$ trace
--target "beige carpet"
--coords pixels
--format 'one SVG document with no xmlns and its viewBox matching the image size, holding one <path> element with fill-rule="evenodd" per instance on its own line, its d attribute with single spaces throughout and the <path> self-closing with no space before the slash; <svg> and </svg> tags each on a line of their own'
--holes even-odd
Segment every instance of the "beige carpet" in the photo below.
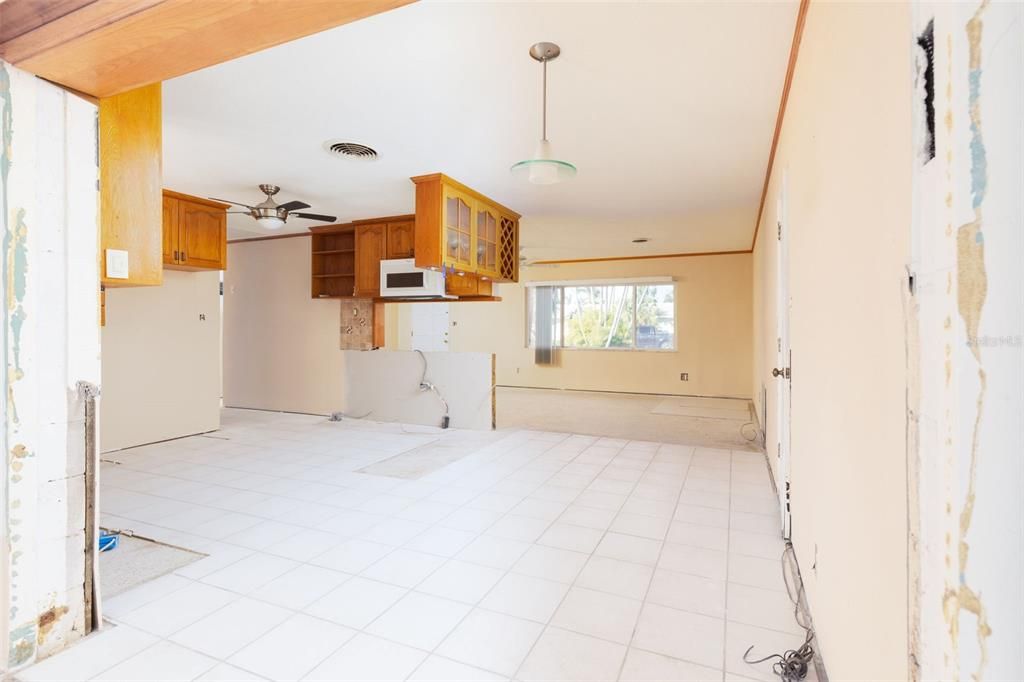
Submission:
<svg viewBox="0 0 1024 682">
<path fill-rule="evenodd" d="M 743 423 L 750 421 L 750 414 L 749 401 L 737 399 L 709 398 L 684 396 L 686 397 L 670 397 L 663 400 L 652 410 L 652 414 L 723 419 L 729 419 Z"/>
<path fill-rule="evenodd" d="M 169 573 L 194 561 L 204 558 L 207 555 L 177 547 L 136 537 L 121 535 L 118 548 L 99 554 L 101 596 L 111 598 L 131 588 Z"/>
<path fill-rule="evenodd" d="M 646 440 L 745 450 L 760 451 L 760 446 L 752 440 L 755 436 L 747 401 L 740 400 L 636 394 L 604 393 L 504 387 L 497 387 L 497 425 L 499 429 L 528 429 L 596 435 L 634 440 Z"/>
</svg>

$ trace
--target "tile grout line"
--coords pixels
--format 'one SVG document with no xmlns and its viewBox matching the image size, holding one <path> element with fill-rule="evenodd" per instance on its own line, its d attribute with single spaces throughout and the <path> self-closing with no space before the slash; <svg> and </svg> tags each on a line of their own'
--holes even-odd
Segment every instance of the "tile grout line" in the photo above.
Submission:
<svg viewBox="0 0 1024 682">
<path fill-rule="evenodd" d="M 641 617 L 648 603 L 649 593 L 659 566 L 667 539 L 668 529 L 659 549 L 658 556 L 652 568 L 651 578 L 641 600 L 641 607 L 633 626 L 633 630 L 626 646 L 626 652 L 620 665 L 616 680 L 620 680 L 625 668 L 626 660 L 633 645 Z M 696 445 L 691 450 L 676 499 L 669 525 L 669 531 L 675 518 L 675 511 L 678 507 L 693 461 L 696 451 Z"/>
<path fill-rule="evenodd" d="M 540 640 L 548 631 L 551 627 L 551 621 L 562 606 L 575 585 L 579 574 L 577 573 L 573 580 L 546 622 L 543 625 L 541 630 L 520 662 L 511 677 L 513 680 L 516 679 Z M 598 478 L 623 451 L 630 441 L 625 439 L 623 445 L 617 449 L 615 454 L 610 458 L 596 475 L 592 479 L 591 483 Z M 588 553 L 587 563 L 593 558 L 598 548 L 606 536 L 614 522 L 614 517 L 608 528 L 605 529 L 589 554 Z M 630 493 L 624 497 L 628 500 L 629 496 L 636 488 L 642 475 L 640 476 L 630 489 Z M 642 472 L 646 473 L 650 465 L 650 459 L 647 463 Z M 615 519 L 621 510 L 621 506 L 616 511 Z M 575 461 L 576 457 L 565 465 Z M 622 439 L 613 439 L 617 441 Z M 578 458 L 582 452 L 577 455 Z M 626 503 L 624 499 L 623 505 Z M 579 570 L 582 572 L 583 568 Z"/>
<path fill-rule="evenodd" d="M 542 497 L 534 497 L 534 494 L 541 488 L 551 485 L 557 485 L 548 483 L 552 478 L 560 473 L 563 473 L 566 468 L 576 462 L 579 457 L 583 456 L 587 449 L 596 445 L 601 439 L 598 437 L 594 437 L 591 443 L 578 452 L 570 460 L 557 460 L 561 462 L 561 466 L 558 470 L 531 469 L 531 465 L 534 465 L 545 459 L 545 455 L 550 453 L 551 451 L 572 438 L 573 434 L 569 434 L 556 441 L 547 441 L 544 439 L 535 439 L 527 438 L 524 442 L 531 442 L 535 440 L 539 442 L 546 442 L 547 446 L 544 450 L 534 453 L 531 458 L 521 463 L 514 469 L 502 469 L 502 477 L 500 480 L 492 481 L 490 485 L 482 490 L 475 487 L 465 488 L 465 490 L 471 490 L 476 495 L 463 503 L 452 505 L 453 509 L 444 517 L 430 523 L 428 530 L 434 528 L 446 528 L 448 527 L 438 525 L 447 517 L 461 510 L 467 509 L 469 504 L 480 497 L 489 493 L 505 494 L 520 498 L 516 505 L 507 509 L 493 522 L 482 530 L 475 532 L 475 538 L 465 545 L 454 555 L 435 554 L 429 551 L 415 550 L 408 548 L 408 544 L 415 538 L 405 540 L 402 544 L 396 545 L 392 545 L 389 543 L 382 543 L 389 546 L 388 552 L 370 563 L 357 574 L 351 574 L 346 571 L 337 571 L 339 573 L 347 575 L 346 582 L 352 578 L 357 576 L 362 577 L 367 580 L 371 580 L 385 584 L 392 585 L 394 583 L 389 583 L 365 576 L 362 574 L 373 566 L 391 556 L 400 549 L 406 549 L 409 551 L 417 551 L 436 558 L 441 559 L 441 563 L 434 569 L 427 574 L 411 587 L 401 586 L 405 591 L 399 599 L 395 603 L 404 599 L 410 594 L 414 593 L 421 594 L 426 594 L 416 589 L 425 581 L 447 563 L 456 559 L 457 555 L 467 546 L 472 542 L 486 535 L 488 530 L 504 519 L 515 516 L 521 516 L 524 518 L 533 519 L 546 522 L 544 529 L 533 541 L 523 541 L 515 538 L 498 536 L 488 536 L 500 540 L 507 540 L 517 542 L 524 542 L 535 547 L 548 547 L 555 550 L 566 551 L 577 551 L 575 550 L 568 550 L 562 547 L 547 545 L 542 545 L 537 542 L 555 523 L 565 523 L 574 527 L 583 528 L 587 528 L 590 530 L 600 530 L 574 524 L 568 522 L 560 521 L 566 512 L 569 506 L 572 506 L 583 493 L 589 491 L 597 480 L 620 458 L 629 441 L 624 441 L 624 444 L 617 448 L 614 455 L 607 459 L 605 463 L 597 473 L 591 475 L 588 484 L 581 488 L 577 488 L 569 486 L 556 486 L 570 490 L 575 490 L 575 495 L 571 498 L 566 500 L 556 499 L 549 499 Z M 585 566 L 596 554 L 597 548 L 609 533 L 616 532 L 632 537 L 644 539 L 651 539 L 647 536 L 641 535 L 636 535 L 627 531 L 613 531 L 612 527 L 615 523 L 624 513 L 623 508 L 640 483 L 643 482 L 644 476 L 652 472 L 651 466 L 657 456 L 657 450 L 655 450 L 651 458 L 646 460 L 645 466 L 639 470 L 642 473 L 634 480 L 628 492 L 624 494 L 601 490 L 596 490 L 593 492 L 607 493 L 620 495 L 624 498 L 624 502 L 616 509 L 612 520 L 607 527 L 600 531 L 600 537 L 594 547 L 589 553 L 585 554 L 586 558 L 583 565 Z M 563 505 L 562 511 L 556 516 L 549 520 L 541 516 L 530 516 L 514 513 L 515 508 L 528 499 L 534 499 L 541 500 L 546 502 L 559 503 Z M 545 478 L 539 482 L 535 483 L 529 492 L 522 493 L 517 491 L 510 493 L 498 492 L 493 489 L 507 483 L 511 477 L 521 472 L 527 471 L 534 472 L 542 472 L 548 474 Z M 250 551 L 250 555 L 238 559 L 212 571 L 208 575 L 226 569 L 254 555 L 261 555 L 283 558 L 292 561 L 290 558 L 272 554 L 266 551 L 266 547 L 256 548 L 248 547 L 244 545 L 237 545 L 222 538 L 218 539 L 209 539 L 211 542 L 236 547 Z M 570 591 L 578 586 L 579 576 L 583 569 L 581 568 L 576 574 L 559 603 L 552 615 L 546 623 L 541 623 L 542 627 L 541 633 L 538 637 L 517 669 L 519 671 L 543 634 L 550 629 L 562 630 L 563 628 L 552 625 L 551 622 L 555 614 L 564 602 Z M 273 582 L 284 575 L 304 565 L 322 567 L 311 563 L 312 560 L 353 539 L 360 539 L 370 543 L 375 541 L 355 536 L 344 536 L 338 535 L 338 537 L 343 539 L 336 545 L 304 561 L 298 561 L 296 566 L 290 568 L 280 575 L 269 579 L 264 585 Z M 374 513 L 365 511 L 351 507 L 338 507 L 335 505 L 328 505 L 314 500 L 299 498 L 293 498 L 275 493 L 261 493 L 274 497 L 279 497 L 282 499 L 295 500 L 301 503 L 318 504 L 340 510 L 335 517 L 351 512 L 360 513 Z M 475 466 L 471 470 L 463 472 L 462 479 L 471 476 L 473 471 L 478 471 L 499 460 L 503 454 L 507 454 L 515 450 L 515 447 L 505 449 L 504 452 L 488 453 L 489 457 L 486 461 L 480 462 L 474 462 Z M 431 496 L 452 485 L 452 481 L 436 484 L 438 488 L 428 494 L 415 497 L 409 497 L 406 495 L 400 495 L 400 497 L 410 500 L 410 503 L 402 508 L 404 509 L 419 502 L 428 501 Z M 690 469 L 693 463 L 693 456 L 697 446 L 684 446 L 690 448 L 690 456 L 679 490 L 676 494 L 675 503 L 675 508 L 678 508 L 682 494 L 685 489 L 685 482 L 690 472 Z M 372 498 L 381 495 L 389 495 L 391 490 L 396 486 L 386 489 L 367 491 L 357 488 L 333 485 L 340 490 L 350 490 L 366 494 L 370 494 Z M 732 453 L 730 450 L 730 466 L 728 482 L 730 487 L 729 494 L 729 508 L 730 518 L 726 531 L 728 536 L 731 532 L 732 492 L 731 488 L 732 478 Z M 499 582 L 511 574 L 526 575 L 519 573 L 515 570 L 515 566 L 525 555 L 525 551 L 524 554 L 519 556 L 510 567 L 505 569 L 498 581 Z M 477 608 L 494 613 L 500 613 L 477 605 L 481 602 L 494 590 L 494 586 L 475 603 L 469 605 L 469 610 L 467 616 L 472 610 Z M 379 637 L 381 636 L 372 633 L 366 632 L 366 628 L 393 608 L 394 603 L 374 619 L 361 629 L 356 632 L 362 632 L 370 636 Z M 435 653 L 437 649 L 454 630 L 458 628 L 465 619 L 464 616 L 449 632 L 449 633 L 442 638 L 441 642 L 430 651 L 427 652 L 428 655 L 441 655 Z M 381 515 L 382 519 L 376 526 L 393 520 L 407 520 L 393 515 L 397 512 L 388 512 Z M 203 582 L 202 578 L 192 578 L 184 576 L 178 576 L 192 584 L 200 584 L 212 587 L 218 587 L 209 583 Z M 264 600 L 248 594 L 234 592 L 228 588 L 222 588 L 228 592 L 232 592 L 239 597 L 264 602 Z M 153 497 L 160 497 L 189 505 L 193 505 L 197 507 L 208 506 L 193 502 L 190 502 L 171 497 L 165 498 L 156 495 Z M 259 519 L 257 525 L 261 522 L 268 522 L 285 523 L 285 525 L 296 525 L 294 524 L 288 524 L 275 518 L 261 517 L 255 517 Z M 617 642 L 600 637 L 583 633 L 577 633 L 579 634 L 612 644 L 622 645 Z M 492 443 L 487 444 L 479 448 L 482 450 L 496 443 L 500 443 L 505 440 L 510 436 L 514 436 L 518 432 L 514 432 Z M 213 507 L 216 509 L 225 513 L 237 513 L 249 516 L 256 516 L 245 512 L 239 512 L 235 510 L 224 510 L 223 508 Z M 666 540 L 664 535 L 660 539 L 661 546 L 659 547 L 658 558 L 660 559 Z M 289 618 L 299 614 L 305 614 L 302 610 L 295 610 L 285 607 L 290 613 Z M 131 470 L 143 475 L 154 476 L 167 476 L 164 474 L 150 474 L 144 470 Z M 645 597 L 641 600 L 641 607 L 646 604 L 647 596 L 650 590 L 651 585 L 649 582 L 645 593 Z M 657 519 L 663 518 L 658 516 L 639 512 L 635 512 L 637 515 Z M 527 478 L 523 480 L 517 479 L 515 483 L 528 485 L 531 479 Z M 675 520 L 675 515 L 673 510 L 673 514 L 666 519 L 670 527 Z M 310 529 L 317 530 L 317 527 L 301 526 L 296 526 L 304 531 Z M 600 589 L 595 589 L 595 591 L 604 594 L 614 595 L 616 593 L 606 592 Z M 189 479 L 177 479 L 192 483 L 196 483 L 196 481 Z M 338 649 L 342 648 L 350 640 L 346 640 L 343 644 L 339 645 Z M 625 654 L 624 659 L 622 664 L 620 664 L 620 670 L 619 674 L 621 674 L 625 659 Z M 544 580 L 550 580 L 543 576 L 532 576 Z M 627 643 L 627 648 L 632 645 L 633 636 L 631 636 L 629 645 Z M 589 509 L 605 509 L 601 507 L 586 507 Z M 337 650 L 333 650 L 327 657 L 333 656 Z M 273 602 L 265 602 L 277 606 L 281 605 Z M 565 628 L 565 631 L 574 632 L 571 628 Z M 660 443 L 657 449 L 659 449 L 666 443 Z M 167 529 L 176 532 L 185 532 L 174 529 Z M 556 580 L 551 582 L 562 584 L 566 584 Z M 469 563 L 476 565 L 483 565 L 470 561 Z M 410 646 L 399 642 L 395 642 L 403 646 Z M 423 663 L 422 661 L 414 670 L 418 669 Z M 192 464 L 197 464 L 199 463 L 182 460 Z M 372 530 L 373 526 L 361 532 Z M 656 571 L 658 559 L 655 561 L 655 569 Z M 150 602 L 136 606 L 139 608 Z M 148 525 L 157 525 L 146 522 L 142 522 Z M 208 617 L 213 614 L 208 614 L 200 619 Z M 135 493 L 140 494 L 150 495 L 151 493 Z M 452 600 L 463 604 L 465 603 L 458 600 Z M 634 623 L 634 634 L 635 636 L 636 625 Z M 455 660 L 445 657 L 441 656 L 447 660 Z M 245 533 L 244 529 L 237 533 Z M 389 641 L 387 637 L 383 637 L 382 639 Z M 166 478 L 176 478 L 171 475 Z M 301 482 L 303 479 L 293 479 Z M 327 570 L 335 571 L 337 570 L 332 568 Z M 248 491 L 242 487 L 241 491 Z M 451 504 L 446 502 L 440 502 L 443 504 Z M 130 492 L 134 492 L 129 489 L 125 489 Z M 201 450 L 196 450 L 196 452 L 201 452 Z M 253 491 L 260 495 L 258 491 Z M 190 626 L 186 625 L 182 629 Z M 265 633 L 259 637 L 265 636 Z M 623 480 L 621 479 L 612 479 L 615 480 Z M 726 581 L 728 583 L 728 575 Z M 502 614 L 507 616 L 510 614 Z M 410 647 L 415 649 L 418 647 Z M 315 618 L 315 616 L 308 616 Z"/>
<path fill-rule="evenodd" d="M 181 576 L 177 574 L 172 573 L 172 574 L 189 581 L 190 583 L 195 584 L 199 584 L 216 589 L 221 589 L 234 595 L 236 595 L 236 598 L 211 612 L 200 617 L 194 621 L 190 621 L 190 622 L 177 629 L 173 632 L 165 636 L 150 632 L 142 628 L 135 627 L 128 623 L 122 623 L 126 626 L 131 627 L 140 631 L 160 638 L 160 641 L 166 641 L 179 646 L 183 646 L 172 640 L 171 639 L 172 636 L 193 625 L 204 619 L 209 617 L 217 613 L 240 600 L 244 598 L 249 599 L 287 610 L 291 613 L 286 620 L 300 614 L 315 618 L 315 616 L 310 616 L 300 609 L 299 610 L 293 609 L 286 607 L 281 607 L 280 605 L 253 597 L 248 594 L 239 593 L 232 590 L 207 583 L 202 581 L 202 578 L 190 578 L 186 576 Z M 311 565 L 316 566 L 315 564 L 311 564 L 307 561 L 308 562 L 299 562 L 299 566 L 296 566 L 291 568 L 280 575 L 276 576 L 261 584 L 260 587 L 267 584 L 296 569 L 303 565 Z M 393 553 L 398 549 L 405 546 L 401 545 L 399 546 L 392 546 L 390 551 L 386 554 L 380 557 L 365 568 L 363 569 L 364 571 Z M 179 590 L 174 590 L 166 595 L 162 595 L 152 600 L 139 605 L 124 615 L 127 615 L 142 607 L 152 603 L 168 595 L 178 591 Z M 212 575 L 212 574 L 230 567 L 248 558 L 253 555 L 250 554 L 226 565 L 213 571 L 208 575 Z M 336 571 L 350 576 L 344 581 L 347 582 L 354 577 L 361 576 L 362 571 L 358 574 L 350 574 L 346 572 L 340 571 Z M 338 650 L 348 643 L 349 640 L 347 640 L 339 645 L 338 648 L 331 652 L 328 657 L 334 654 Z M 258 549 L 251 551 L 255 554 L 266 554 Z M 263 633 L 253 641 L 257 640 L 261 637 L 266 635 L 269 631 Z M 406 588 L 406 594 L 412 592 L 412 588 Z M 227 659 L 214 659 L 226 663 L 227 663 Z M 364 629 L 353 629 L 357 632 L 364 632 Z M 201 653 L 201 654 L 210 658 L 215 658 L 197 651 L 196 653 Z M 377 582 L 382 582 L 382 584 L 392 585 L 394 584 L 388 583 L 383 583 L 383 581 L 374 581 Z M 252 549 L 247 547 L 242 547 L 244 549 Z M 422 580 L 426 580 L 429 575 L 425 577 Z M 276 627 L 276 625 L 270 629 L 272 630 Z M 365 578 L 363 579 L 373 580 L 369 578 Z M 328 620 L 324 622 L 334 622 Z M 439 568 L 434 570 L 439 570 L 440 566 L 437 567 Z M 316 555 L 320 556 L 324 553 Z M 432 575 L 434 571 L 433 570 L 430 575 Z M 233 651 L 232 656 L 234 653 L 238 653 Z M 240 547 L 239 545 L 232 545 Z M 323 552 L 330 551 L 330 549 Z M 179 589 L 186 589 L 183 587 Z M 371 624 L 368 622 L 367 626 Z M 372 633 L 365 633 L 369 635 Z M 351 539 L 357 539 L 355 538 L 348 538 Z M 152 645 L 158 644 L 157 642 Z M 270 556 L 276 556 L 275 554 Z M 156 525 L 154 524 L 148 524 L 151 525 Z M 331 570 L 336 570 L 334 569 L 328 569 Z M 331 589 L 328 593 L 332 591 Z M 326 658 L 322 660 L 326 660 Z M 337 586 L 340 587 L 341 585 Z"/>
<path fill-rule="evenodd" d="M 202 582 L 201 578 L 197 579 L 188 578 L 184 576 L 178 576 L 190 581 L 195 584 L 197 583 L 200 584 L 217 589 L 222 589 L 227 592 L 237 595 L 237 598 L 213 611 L 208 614 L 202 616 L 194 621 L 192 621 L 171 633 L 165 637 L 164 636 L 153 633 L 141 628 L 138 628 L 129 624 L 125 623 L 125 625 L 141 631 L 154 636 L 160 637 L 160 641 L 165 641 L 178 646 L 182 646 L 187 649 L 192 650 L 191 648 L 185 647 L 177 642 L 170 640 L 172 636 L 193 625 L 204 619 L 209 617 L 235 603 L 243 598 L 249 599 L 263 603 L 269 604 L 276 607 L 285 609 L 291 613 L 285 620 L 287 620 L 297 615 L 305 615 L 312 618 L 317 618 L 316 616 L 311 616 L 310 614 L 306 614 L 303 610 L 299 610 L 291 609 L 287 607 L 282 607 L 278 604 L 271 603 L 251 596 L 247 594 L 238 593 L 226 588 L 221 588 L 215 585 L 212 585 L 208 583 Z M 365 634 L 368 636 L 377 637 L 386 641 L 392 642 L 394 641 L 385 637 L 369 632 L 366 630 L 370 625 L 381 617 L 386 613 L 392 609 L 396 604 L 407 596 L 411 593 L 415 591 L 415 587 L 408 587 L 396 585 L 392 583 L 387 583 L 383 581 L 375 580 L 371 578 L 368 578 L 362 575 L 363 572 L 392 554 L 399 549 L 404 547 L 404 545 L 397 546 L 392 546 L 390 551 L 386 554 L 373 561 L 357 574 L 350 574 L 346 572 L 341 571 L 337 571 L 337 572 L 346 574 L 350 577 L 344 582 L 348 582 L 351 578 L 358 577 L 363 577 L 363 579 L 368 580 L 395 587 L 400 587 L 406 590 L 404 594 L 385 610 L 379 614 L 371 621 L 361 628 L 351 628 L 347 626 L 342 625 L 326 619 L 318 618 L 319 620 L 325 620 L 325 622 L 330 622 L 352 630 L 357 634 Z M 350 642 L 352 638 L 348 638 L 334 649 L 311 669 L 307 674 L 307 675 L 321 665 L 322 663 L 335 654 L 342 648 Z M 203 653 L 198 651 L 195 652 L 210 658 L 218 661 L 218 664 L 223 663 L 227 665 L 232 665 L 228 663 L 226 658 L 216 658 Z M 242 557 L 236 561 L 226 565 L 223 567 L 212 572 L 211 574 L 229 567 L 249 557 Z M 440 570 L 441 566 L 439 566 L 418 582 L 417 586 L 426 580 L 438 570 Z M 539 453 L 532 459 L 529 461 L 532 461 L 543 455 L 546 451 L 551 449 L 558 442 L 553 442 L 551 446 L 546 449 L 546 450 Z M 280 624 L 274 626 L 254 639 L 253 642 L 266 635 Z M 261 584 L 261 586 L 268 584 L 282 576 L 277 576 L 272 578 L 265 583 Z M 152 603 L 167 595 L 163 595 L 149 602 L 146 602 L 146 604 Z M 250 644 L 253 643 L 251 642 L 236 651 L 230 654 L 233 655 Z M 290 569 L 281 575 L 284 575 L 299 567 L 297 566 Z M 398 642 L 393 643 L 403 646 L 410 646 L 404 643 Z M 303 562 L 299 565 L 316 565 L 314 564 L 310 564 L 307 562 Z M 143 604 L 137 607 L 128 613 L 130 613 L 139 608 L 142 608 Z M 433 655 L 433 649 L 427 653 L 429 658 L 429 655 Z M 264 553 L 260 550 L 252 550 L 256 553 Z M 335 588 L 329 591 L 328 594 L 336 589 L 342 585 L 340 585 Z M 476 605 L 472 605 L 470 612 L 471 612 L 473 608 L 477 608 Z M 154 646 L 160 642 L 155 642 L 150 646 Z M 447 557 L 446 561 L 454 557 Z M 478 537 L 484 533 L 482 532 L 478 534 Z M 442 639 L 442 643 L 447 636 L 447 635 Z M 512 571 L 506 571 L 506 575 Z M 482 494 L 486 492 L 486 490 L 480 493 Z M 348 538 L 351 539 L 360 539 L 358 538 Z M 417 649 L 417 647 L 409 647 L 412 648 Z M 562 439 L 565 440 L 568 436 Z M 242 547 L 245 549 L 249 549 L 251 548 L 246 548 Z M 172 593 L 177 591 L 175 589 Z M 418 650 L 423 651 L 422 648 Z M 458 624 L 455 626 L 457 629 Z M 521 467 L 517 471 L 523 468 Z M 436 556 L 435 554 L 430 556 Z M 427 596 L 433 596 L 432 594 Z M 357 635 L 353 635 L 353 639 L 354 637 Z M 328 569 L 331 570 L 336 570 L 334 569 Z M 331 550 L 326 550 L 325 552 Z M 461 624 L 461 619 L 459 624 Z M 455 628 L 452 629 L 453 632 Z M 424 657 L 424 662 L 426 659 Z M 119 663 L 114 665 L 119 665 Z M 440 646 L 440 643 L 437 645 Z M 216 665 L 212 667 L 216 667 Z"/>
<path fill-rule="evenodd" d="M 407 675 L 405 679 L 408 679 L 414 675 L 424 664 L 428 660 L 430 656 L 434 655 L 438 655 L 444 658 L 449 658 L 436 653 L 437 651 L 447 640 L 469 617 L 475 609 L 479 608 L 483 609 L 484 608 L 479 606 L 496 587 L 503 580 L 512 572 L 512 567 L 505 570 L 501 577 L 496 580 L 493 586 L 486 591 L 475 603 L 471 604 L 469 609 L 466 613 L 441 639 L 423 660 Z M 524 468 L 531 462 L 535 461 L 551 450 L 559 444 L 571 438 L 571 435 L 568 435 L 562 439 L 558 441 L 552 442 L 551 446 L 540 452 L 528 462 L 515 471 L 520 471 Z M 498 673 L 495 671 L 480 667 L 480 666 L 473 665 L 469 667 L 474 667 L 489 672 L 500 675 L 504 678 L 504 673 Z M 545 482 L 549 480 L 557 473 L 559 473 L 564 467 L 568 465 L 567 461 L 566 464 L 560 469 L 556 472 L 552 472 L 544 481 Z M 488 528 L 492 527 L 502 519 L 512 514 L 510 509 L 509 512 L 507 512 L 497 521 Z M 552 520 L 546 527 L 544 532 L 556 521 Z M 477 539 L 482 536 L 483 536 L 486 530 L 480 532 L 477 537 Z M 460 661 L 455 661 L 463 665 L 471 665 Z M 513 566 L 523 557 L 521 555 L 512 566 Z M 544 485 L 543 481 L 538 487 L 533 490 L 535 490 Z M 467 543 L 466 547 L 467 546 L 476 540 Z M 543 536 L 543 531 L 539 537 Z M 510 614 L 500 614 L 507 616 Z M 580 493 L 578 493 L 576 497 L 578 497 Z M 453 556 L 450 560 L 454 560 Z M 472 562 L 465 562 L 468 563 L 474 563 Z M 537 544 L 535 542 L 531 544 Z M 456 660 L 454 659 L 448 659 L 451 660 Z M 422 584 L 423 580 L 422 582 L 418 584 Z M 440 570 L 440 567 L 437 569 Z M 576 499 L 575 497 L 572 499 Z"/>
<path fill-rule="evenodd" d="M 732 486 L 734 453 L 730 450 L 730 465 L 729 469 L 728 494 L 729 509 L 727 521 L 727 532 L 725 590 L 725 609 L 723 615 L 722 669 L 722 682 L 726 681 L 727 659 L 727 647 L 729 614 L 730 592 L 731 537 L 732 523 Z"/>
</svg>

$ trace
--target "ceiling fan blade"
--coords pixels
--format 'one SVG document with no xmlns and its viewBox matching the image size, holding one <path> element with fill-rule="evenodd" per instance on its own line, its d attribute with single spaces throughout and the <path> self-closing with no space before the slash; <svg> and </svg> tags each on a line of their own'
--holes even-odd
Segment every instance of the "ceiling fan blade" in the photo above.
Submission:
<svg viewBox="0 0 1024 682">
<path fill-rule="evenodd" d="M 228 200 L 211 197 L 208 197 L 209 199 L 222 202 L 244 207 L 247 208 L 252 209 L 253 207 L 246 204 L 241 203 Z"/>
<path fill-rule="evenodd" d="M 277 209 L 283 209 L 290 212 L 294 211 L 299 209 L 310 208 L 309 204 L 299 201 L 291 201 L 286 203 L 278 205 Z"/>
<path fill-rule="evenodd" d="M 320 221 L 333 222 L 336 220 L 336 216 L 331 216 L 318 214 L 295 212 L 289 212 L 289 217 L 296 217 Z"/>
</svg>

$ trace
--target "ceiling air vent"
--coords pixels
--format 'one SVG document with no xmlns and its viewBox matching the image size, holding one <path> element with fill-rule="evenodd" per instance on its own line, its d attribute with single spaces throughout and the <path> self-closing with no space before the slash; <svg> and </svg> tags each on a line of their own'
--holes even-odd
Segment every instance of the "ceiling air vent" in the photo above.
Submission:
<svg viewBox="0 0 1024 682">
<path fill-rule="evenodd" d="M 331 154 L 353 159 L 364 160 L 368 161 L 377 159 L 378 155 L 376 151 L 370 147 L 359 143 L 340 141 L 328 141 L 324 146 Z"/>
</svg>

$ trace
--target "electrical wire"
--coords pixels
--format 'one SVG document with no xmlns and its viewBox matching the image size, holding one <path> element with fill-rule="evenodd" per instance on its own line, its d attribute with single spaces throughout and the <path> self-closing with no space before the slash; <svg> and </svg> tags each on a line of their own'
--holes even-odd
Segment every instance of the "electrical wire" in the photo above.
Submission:
<svg viewBox="0 0 1024 682">
<path fill-rule="evenodd" d="M 754 422 L 746 422 L 740 426 L 740 434 L 743 438 L 749 442 L 754 442 L 758 440 L 760 432 Z M 754 428 L 754 433 L 753 437 L 748 438 L 746 434 L 744 433 L 744 429 L 749 426 Z"/>
<path fill-rule="evenodd" d="M 447 429 L 450 423 L 449 406 L 447 402 L 438 389 L 435 384 L 426 380 L 428 365 L 425 354 L 420 349 L 414 349 L 419 355 L 423 364 L 423 368 L 419 385 L 420 391 L 430 391 L 434 393 L 442 404 L 444 411 L 441 422 L 441 429 Z"/>
<path fill-rule="evenodd" d="M 773 672 L 785 682 L 795 682 L 806 678 L 814 657 L 814 650 L 811 644 L 814 638 L 814 633 L 805 601 L 804 587 L 798 571 L 795 576 L 796 594 L 795 598 L 787 573 L 787 555 L 792 561 L 792 565 L 796 565 L 795 551 L 791 542 L 787 542 L 781 558 L 783 576 L 788 596 L 794 605 L 794 620 L 805 632 L 805 640 L 800 647 L 769 655 L 759 659 L 747 658 L 755 645 L 748 647 L 743 657 L 744 663 L 757 664 L 775 659 L 772 668 Z"/>
</svg>

